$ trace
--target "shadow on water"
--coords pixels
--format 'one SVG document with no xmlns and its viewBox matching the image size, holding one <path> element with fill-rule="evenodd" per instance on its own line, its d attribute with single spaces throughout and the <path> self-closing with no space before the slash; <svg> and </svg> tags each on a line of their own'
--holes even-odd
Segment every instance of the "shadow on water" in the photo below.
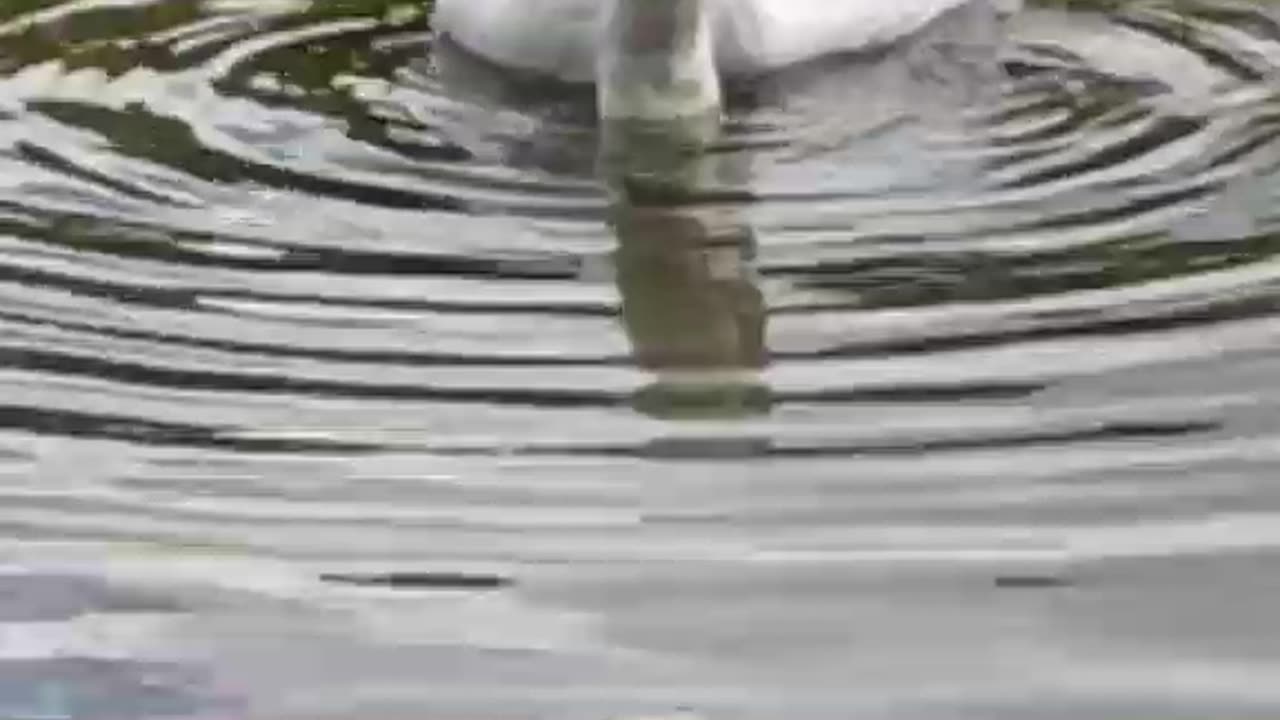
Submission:
<svg viewBox="0 0 1280 720">
<path fill-rule="evenodd" d="M 698 716 L 711 718 L 1274 717 L 1280 698 L 1268 683 L 1280 661 L 1268 638 L 1277 534 L 1277 194 L 1280 25 L 1270 7 L 1242 0 L 1152 0 L 1099 7 L 1043 2 L 1007 16 L 979 0 L 907 42 L 734 85 L 723 124 L 660 129 L 594 122 L 591 91 L 489 68 L 433 34 L 422 2 L 12 1 L 0 7 L 0 716 L 330 718 Z M 700 151 L 681 139 L 714 133 Z"/>
</svg>

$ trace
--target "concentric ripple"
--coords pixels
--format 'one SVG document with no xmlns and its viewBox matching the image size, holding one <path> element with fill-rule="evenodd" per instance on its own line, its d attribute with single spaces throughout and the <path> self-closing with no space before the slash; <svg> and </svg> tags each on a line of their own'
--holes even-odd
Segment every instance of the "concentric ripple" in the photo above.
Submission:
<svg viewBox="0 0 1280 720">
<path fill-rule="evenodd" d="M 953 13 L 903 45 L 734 87 L 723 137 L 667 184 L 633 186 L 610 175 L 607 132 L 595 126 L 589 91 L 496 71 L 431 33 L 428 6 L 396 0 L 29 0 L 0 7 L 0 540 L 16 565 L 88 566 L 112 579 L 198 567 L 173 583 L 220 584 L 232 600 L 159 612 L 169 647 L 194 648 L 255 717 L 426 717 L 418 712 L 599 717 L 682 708 L 708 716 L 957 717 L 1084 717 L 1127 708 L 1152 717 L 1274 717 L 1279 653 L 1251 639 L 1269 620 L 1257 572 L 1275 559 L 1280 448 L 1280 176 L 1280 19 L 1265 4 L 1233 0 L 1142 1 L 1107 10 L 1034 6 L 1006 17 L 981 2 Z M 27 620 L 6 615 L 0 592 L 0 663 L 41 655 L 2 647 Z M 255 602 L 247 623 L 271 641 L 212 635 Z M 132 635 L 121 652 L 139 662 L 173 660 Z M 1214 608 L 1207 587 L 1255 598 Z M 333 672 L 298 662 L 315 652 L 337 658 Z M 361 617 L 359 631 L 332 631 L 333 615 Z"/>
</svg>

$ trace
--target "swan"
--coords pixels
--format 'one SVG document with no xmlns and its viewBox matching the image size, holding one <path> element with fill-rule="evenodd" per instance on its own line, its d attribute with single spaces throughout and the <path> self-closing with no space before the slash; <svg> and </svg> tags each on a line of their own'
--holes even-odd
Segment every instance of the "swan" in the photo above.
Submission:
<svg viewBox="0 0 1280 720">
<path fill-rule="evenodd" d="M 972 0 L 436 0 L 431 22 L 438 35 L 493 63 L 571 82 L 596 83 L 597 113 L 602 120 L 665 121 L 720 114 L 722 77 L 750 77 L 823 56 L 850 52 L 886 44 L 916 31 L 946 11 Z"/>
</svg>

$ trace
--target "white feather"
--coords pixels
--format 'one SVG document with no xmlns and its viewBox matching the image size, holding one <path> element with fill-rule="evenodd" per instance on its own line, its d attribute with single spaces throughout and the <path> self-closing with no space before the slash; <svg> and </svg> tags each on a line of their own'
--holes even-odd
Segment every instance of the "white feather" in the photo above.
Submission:
<svg viewBox="0 0 1280 720">
<path fill-rule="evenodd" d="M 822 56 L 885 44 L 917 30 L 942 13 L 970 0 L 709 0 L 717 70 L 724 75 L 751 75 Z M 598 16 L 606 4 L 603 0 L 437 0 L 433 22 L 434 28 L 473 52 L 499 64 L 540 72 L 571 81 L 593 81 L 599 30 Z"/>
</svg>

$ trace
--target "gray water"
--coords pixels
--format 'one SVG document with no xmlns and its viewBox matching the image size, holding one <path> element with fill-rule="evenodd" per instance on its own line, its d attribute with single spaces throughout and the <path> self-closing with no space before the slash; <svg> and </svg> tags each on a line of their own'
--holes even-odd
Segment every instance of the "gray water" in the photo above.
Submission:
<svg viewBox="0 0 1280 720">
<path fill-rule="evenodd" d="M 735 87 L 724 136 L 702 157 L 601 138 L 585 91 L 499 73 L 432 39 L 427 9 L 414 1 L 8 0 L 0 5 L 0 718 L 343 720 L 553 718 L 1274 718 L 1280 710 L 1280 642 L 1276 638 L 1280 431 L 1280 214 L 1280 15 L 1260 4 L 1211 0 L 1130 3 L 1108 12 L 1034 6 L 1004 20 L 982 6 L 951 14 L 908 43 Z"/>
</svg>

